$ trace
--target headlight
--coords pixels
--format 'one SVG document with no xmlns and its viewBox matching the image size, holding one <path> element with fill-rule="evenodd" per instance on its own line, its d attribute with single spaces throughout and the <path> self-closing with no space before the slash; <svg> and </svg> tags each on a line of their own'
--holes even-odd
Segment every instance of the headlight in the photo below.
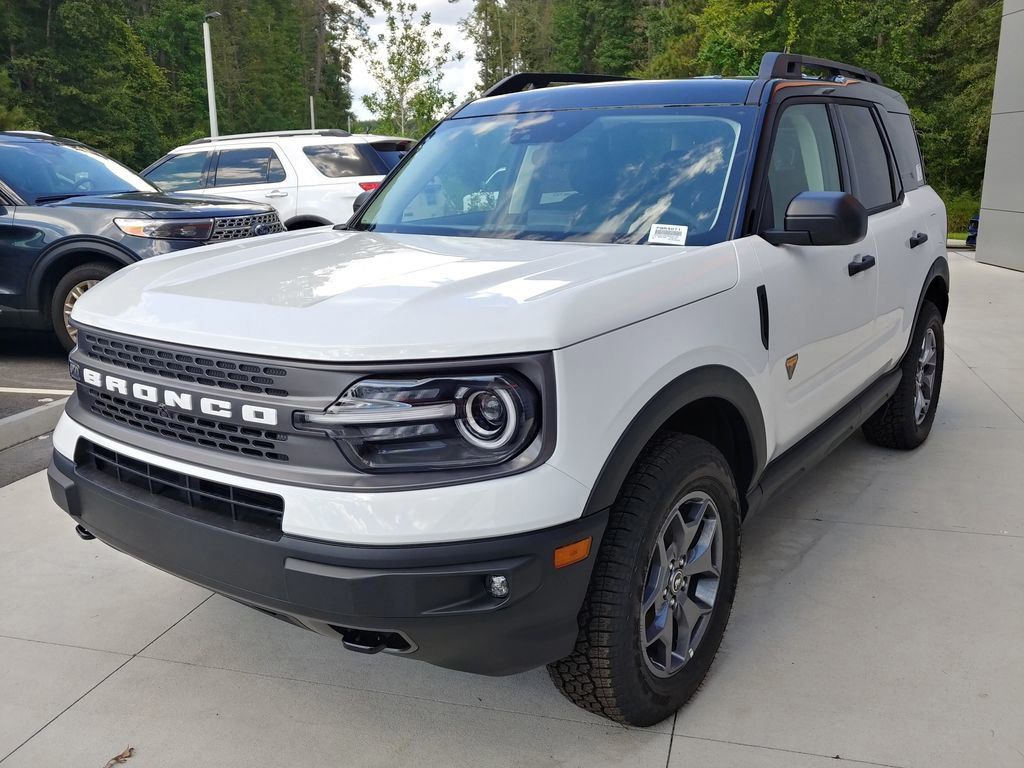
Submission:
<svg viewBox="0 0 1024 768">
<path fill-rule="evenodd" d="M 518 375 L 503 373 L 492 375 L 447 375 L 428 378 L 366 379 L 355 383 L 333 404 L 324 411 L 295 413 L 295 427 L 302 429 L 325 431 L 337 442 L 346 456 L 356 467 L 368 472 L 437 470 L 492 466 L 510 460 L 532 443 L 539 429 L 539 398 L 530 383 Z"/>
<path fill-rule="evenodd" d="M 211 235 L 214 225 L 214 219 L 157 219 L 143 218 L 137 219 L 117 218 L 113 221 L 121 231 L 132 236 L 156 239 L 172 239 L 207 240 Z"/>
</svg>

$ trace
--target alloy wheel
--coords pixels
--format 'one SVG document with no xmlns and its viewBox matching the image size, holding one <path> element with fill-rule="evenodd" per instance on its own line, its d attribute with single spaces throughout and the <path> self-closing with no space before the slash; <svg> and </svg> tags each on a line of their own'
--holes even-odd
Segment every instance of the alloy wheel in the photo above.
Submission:
<svg viewBox="0 0 1024 768">
<path fill-rule="evenodd" d="M 677 503 L 660 531 L 648 568 L 643 590 L 640 618 L 640 635 L 641 649 L 649 671 L 657 677 L 669 677 L 681 670 L 694 654 L 709 624 L 718 594 L 723 557 L 723 533 L 718 509 L 708 494 L 698 491 L 687 494 Z"/>
<path fill-rule="evenodd" d="M 916 424 L 921 424 L 927 416 L 933 397 L 936 374 L 937 358 L 937 340 L 933 329 L 929 327 L 924 336 L 918 362 L 916 377 L 916 391 L 914 404 Z"/>
<path fill-rule="evenodd" d="M 91 279 L 89 280 L 84 280 L 74 285 L 65 297 L 63 305 L 63 318 L 66 330 L 73 341 L 77 339 L 77 331 L 71 324 L 70 319 L 73 308 L 78 299 L 88 290 L 97 284 L 98 280 Z"/>
</svg>

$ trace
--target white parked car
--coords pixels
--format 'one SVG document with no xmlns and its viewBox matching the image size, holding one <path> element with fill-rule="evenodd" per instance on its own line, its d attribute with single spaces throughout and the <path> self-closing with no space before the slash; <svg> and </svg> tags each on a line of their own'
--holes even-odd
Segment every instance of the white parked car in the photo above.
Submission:
<svg viewBox="0 0 1024 768">
<path fill-rule="evenodd" d="M 554 682 L 577 705 L 627 724 L 652 725 L 673 714 L 700 686 L 723 639 L 738 581 L 741 523 L 858 428 L 875 444 L 908 451 L 928 438 L 940 397 L 949 280 L 944 206 L 925 178 L 907 103 L 871 73 L 847 64 L 767 53 L 757 78 L 593 82 L 598 76 L 536 74 L 511 77 L 441 121 L 346 225 L 198 248 L 132 265 L 87 292 L 73 308 L 79 343 L 70 360 L 76 391 L 54 433 L 49 487 L 84 539 L 97 538 L 132 556 L 364 653 L 392 653 L 463 671 L 499 675 L 547 664 Z"/>
<path fill-rule="evenodd" d="M 342 130 L 327 129 L 231 135 L 200 139 L 175 149 L 143 170 L 141 175 L 162 190 L 172 192 L 199 192 L 274 205 L 287 230 L 345 222 L 351 215 L 355 198 L 362 193 L 373 190 L 415 143 L 410 139 L 372 135 L 354 135 Z"/>
</svg>

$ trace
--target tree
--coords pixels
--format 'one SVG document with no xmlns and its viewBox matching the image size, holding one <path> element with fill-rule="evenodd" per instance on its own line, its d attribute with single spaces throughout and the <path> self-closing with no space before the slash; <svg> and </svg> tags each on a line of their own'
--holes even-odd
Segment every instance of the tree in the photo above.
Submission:
<svg viewBox="0 0 1024 768">
<path fill-rule="evenodd" d="M 362 46 L 369 60 L 368 69 L 377 84 L 378 92 L 363 97 L 363 104 L 377 117 L 379 130 L 406 136 L 422 136 L 445 111 L 455 105 L 455 94 L 444 90 L 442 84 L 443 66 L 462 58 L 462 52 L 453 52 L 451 45 L 443 39 L 442 29 L 432 26 L 429 12 L 418 16 L 416 3 L 405 0 L 381 0 L 385 16 L 385 31 L 374 36 L 366 32 L 361 37 Z"/>
<path fill-rule="evenodd" d="M 17 103 L 17 95 L 9 77 L 4 71 L 0 69 L 0 131 L 32 129 L 33 125 L 25 112 Z"/>
</svg>

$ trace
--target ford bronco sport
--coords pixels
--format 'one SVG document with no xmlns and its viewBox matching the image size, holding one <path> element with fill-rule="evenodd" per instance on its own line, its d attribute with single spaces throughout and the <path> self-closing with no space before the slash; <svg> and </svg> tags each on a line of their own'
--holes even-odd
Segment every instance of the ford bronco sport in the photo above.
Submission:
<svg viewBox="0 0 1024 768">
<path fill-rule="evenodd" d="M 740 523 L 860 426 L 874 444 L 911 450 L 929 436 L 940 394 L 948 287 L 944 206 L 925 180 L 907 104 L 872 73 L 839 62 L 768 53 L 756 78 L 633 81 L 582 75 L 514 75 L 448 116 L 408 155 L 349 224 L 160 256 L 121 271 L 82 298 L 73 311 L 79 341 L 69 361 L 77 389 L 54 435 L 51 493 L 77 524 L 78 533 L 363 653 L 388 652 L 459 670 L 499 676 L 547 664 L 555 684 L 579 706 L 625 723 L 648 725 L 666 718 L 696 692 L 722 641 L 738 581 Z"/>
</svg>

